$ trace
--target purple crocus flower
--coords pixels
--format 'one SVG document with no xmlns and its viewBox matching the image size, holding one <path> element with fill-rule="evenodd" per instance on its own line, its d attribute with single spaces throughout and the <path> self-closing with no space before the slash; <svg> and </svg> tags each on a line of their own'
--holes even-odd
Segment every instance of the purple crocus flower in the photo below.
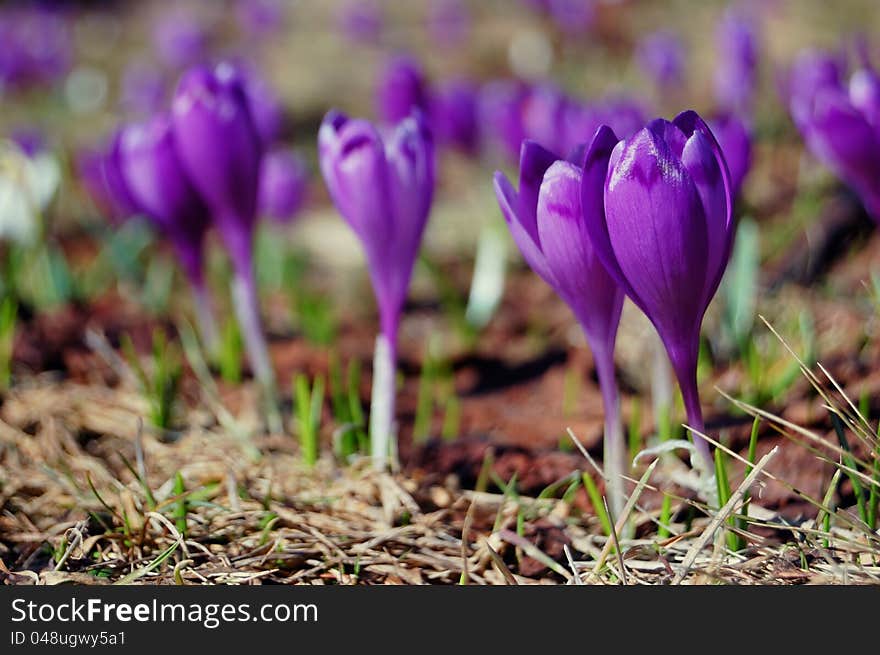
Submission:
<svg viewBox="0 0 880 655">
<path fill-rule="evenodd" d="M 414 109 L 424 112 L 427 111 L 429 99 L 428 85 L 423 70 L 417 61 L 408 55 L 399 55 L 389 59 L 380 75 L 376 90 L 376 110 L 380 120 L 390 125 L 396 124 L 411 114 Z"/>
<path fill-rule="evenodd" d="M 548 0 L 546 4 L 553 21 L 560 30 L 570 35 L 577 36 L 587 32 L 592 28 L 595 21 L 595 8 L 593 0 Z"/>
<path fill-rule="evenodd" d="M 477 118 L 478 86 L 466 79 L 450 79 L 437 86 L 430 97 L 430 123 L 438 142 L 450 144 L 467 153 L 473 153 L 479 144 L 479 135 Z"/>
<path fill-rule="evenodd" d="M 649 35 L 642 40 L 638 47 L 637 54 L 639 62 L 646 76 L 650 78 L 661 92 L 666 93 L 682 84 L 684 78 L 685 58 L 685 50 L 681 39 L 674 33 L 664 30 L 660 30 Z"/>
<path fill-rule="evenodd" d="M 603 202 L 604 182 L 612 150 L 618 139 L 608 127 L 602 126 L 576 162 L 559 160 L 554 154 L 532 141 L 524 141 L 521 150 L 519 192 L 515 191 L 502 172 L 495 172 L 495 193 L 512 235 L 526 261 L 557 293 L 570 307 L 581 325 L 594 358 L 605 408 L 605 461 L 612 505 L 616 513 L 622 508 L 622 478 L 625 460 L 618 393 L 614 369 L 613 351 L 624 298 L 624 291 L 609 274 L 600 260 L 585 227 L 588 212 L 604 215 Z"/>
<path fill-rule="evenodd" d="M 377 0 L 345 0 L 339 9 L 337 17 L 338 26 L 345 37 L 354 42 L 375 43 L 379 41 L 384 24 L 384 13 L 380 4 Z"/>
<path fill-rule="evenodd" d="M 431 0 L 428 7 L 427 24 L 429 33 L 435 43 L 443 47 L 450 47 L 458 45 L 466 40 L 470 27 L 470 17 L 467 7 L 462 0 Z"/>
<path fill-rule="evenodd" d="M 573 148 L 590 140 L 600 126 L 607 125 L 622 138 L 628 138 L 645 124 L 644 111 L 638 103 L 628 98 L 621 97 L 607 99 L 592 103 L 570 102 L 566 109 L 563 126 L 560 131 L 564 131 L 566 147 L 561 151 L 568 152 Z"/>
<path fill-rule="evenodd" d="M 209 33 L 206 25 L 197 13 L 184 6 L 178 6 L 170 11 L 162 12 L 153 29 L 153 41 L 156 53 L 169 66 L 173 68 L 181 68 L 197 64 L 205 61 L 208 55 Z"/>
<path fill-rule="evenodd" d="M 271 218 L 280 224 L 287 224 L 295 217 L 304 202 L 308 185 L 308 168 L 304 159 L 295 151 L 284 149 L 268 152 L 263 159 L 260 177 L 259 203 L 260 213 Z"/>
<path fill-rule="evenodd" d="M 484 84 L 480 90 L 477 102 L 477 112 L 478 130 L 485 149 L 502 159 L 515 161 L 519 155 L 521 142 L 526 138 L 523 116 L 524 106 L 529 95 L 528 86 L 517 80 L 494 80 Z"/>
<path fill-rule="evenodd" d="M 209 226 L 210 215 L 208 209 L 189 181 L 178 156 L 175 136 L 168 114 L 158 114 L 145 123 L 131 125 L 121 130 L 119 155 L 122 176 L 131 197 L 140 211 L 155 224 L 174 247 L 182 268 L 192 287 L 200 330 L 210 352 L 217 344 L 217 332 L 211 309 L 208 289 L 203 274 L 205 236 Z"/>
<path fill-rule="evenodd" d="M 85 150 L 79 153 L 77 160 L 78 173 L 87 192 L 100 211 L 104 212 L 111 221 L 119 224 L 140 210 L 130 193 L 122 173 L 120 156 L 121 132 L 117 130 L 106 147 L 95 150 Z"/>
<path fill-rule="evenodd" d="M 808 54 L 799 59 L 790 82 L 790 109 L 794 120 L 811 152 L 859 195 L 867 211 L 876 221 L 880 222 L 880 124 L 880 77 L 871 68 L 863 68 L 855 72 L 850 79 L 848 87 L 844 86 L 840 68 L 834 65 L 833 60 Z"/>
<path fill-rule="evenodd" d="M 672 122 L 657 118 L 632 137 L 616 145 L 610 159 L 604 193 L 604 211 L 585 211 L 586 229 L 603 264 L 654 325 L 666 349 L 680 385 L 690 426 L 703 433 L 704 426 L 696 379 L 700 329 L 705 312 L 718 287 L 729 258 L 734 231 L 730 177 L 724 156 L 707 124 L 693 111 L 680 113 Z M 712 468 L 713 459 L 707 442 L 701 438 L 694 439 L 701 465 Z M 595 201 L 584 185 L 584 207 Z"/>
<path fill-rule="evenodd" d="M 318 144 L 321 170 L 332 201 L 363 244 L 379 311 L 382 332 L 377 340 L 371 415 L 372 454 L 376 467 L 385 467 L 389 456 L 389 440 L 393 432 L 396 355 L 398 327 L 414 264 L 432 203 L 435 179 L 434 148 L 432 138 L 420 116 L 416 114 L 401 121 L 385 140 L 371 123 L 332 111 L 325 117 L 319 131 Z"/>
<path fill-rule="evenodd" d="M 523 125 L 526 138 L 537 142 L 551 151 L 567 153 L 574 144 L 570 143 L 565 127 L 566 115 L 574 102 L 557 88 L 551 85 L 538 85 L 532 89 L 522 107 Z M 586 139 L 592 135 L 585 135 Z"/>
<path fill-rule="evenodd" d="M 237 23 L 251 36 L 255 38 L 261 38 L 276 32 L 283 26 L 286 16 L 286 9 L 284 0 L 237 0 L 236 9 Z"/>
<path fill-rule="evenodd" d="M 125 68 L 121 82 L 119 102 L 124 111 L 138 115 L 149 115 L 158 111 L 165 103 L 167 94 L 168 84 L 164 73 L 156 66 L 144 61 L 135 61 Z"/>
<path fill-rule="evenodd" d="M 277 93 L 255 65 L 244 61 L 232 62 L 228 61 L 223 65 L 232 68 L 232 72 L 240 81 L 246 96 L 251 117 L 259 135 L 264 149 L 268 149 L 272 144 L 278 140 L 283 130 L 285 118 L 283 105 Z"/>
<path fill-rule="evenodd" d="M 73 57 L 73 39 L 67 18 L 61 11 L 44 6 L 29 7 L 21 5 L 0 9 L 0 42 L 3 46 L 0 50 L 0 86 L 18 87 L 51 82 L 60 78 L 70 69 Z"/>
<path fill-rule="evenodd" d="M 788 73 L 781 81 L 781 94 L 796 125 L 801 129 L 806 126 L 814 99 L 820 91 L 827 89 L 838 90 L 842 88 L 846 65 L 838 55 L 812 50 L 805 50 L 797 56 Z"/>
<path fill-rule="evenodd" d="M 758 37 L 754 23 L 739 12 L 727 10 L 719 23 L 716 32 L 717 51 L 719 57 L 715 72 L 715 96 L 720 107 L 727 111 L 734 111 L 746 114 L 751 110 L 757 83 Z"/>
<path fill-rule="evenodd" d="M 181 80 L 172 105 L 173 130 L 181 163 L 194 187 L 206 203 L 231 259 L 234 272 L 233 291 L 234 303 L 254 374 L 268 396 L 274 395 L 275 381 L 261 322 L 252 256 L 254 227 L 257 215 L 257 205 L 262 149 L 260 137 L 252 120 L 243 83 L 234 66 L 222 62 L 214 69 L 199 67 L 190 70 Z M 269 414 L 271 430 L 281 430 L 280 420 L 276 411 Z"/>
<path fill-rule="evenodd" d="M 730 174 L 732 194 L 735 199 L 738 195 L 751 166 L 752 150 L 752 142 L 751 131 L 746 122 L 733 113 L 722 113 L 712 118 L 709 122 L 710 127 L 724 155 Z"/>
</svg>

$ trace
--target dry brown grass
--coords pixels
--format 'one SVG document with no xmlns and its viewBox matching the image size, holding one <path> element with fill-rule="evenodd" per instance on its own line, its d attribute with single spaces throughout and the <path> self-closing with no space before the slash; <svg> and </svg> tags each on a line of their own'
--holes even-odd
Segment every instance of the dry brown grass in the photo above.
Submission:
<svg viewBox="0 0 880 655">
<path fill-rule="evenodd" d="M 618 525 L 619 555 L 595 518 L 556 498 L 539 499 L 459 489 L 453 476 L 440 485 L 414 475 L 374 473 L 364 461 L 342 466 L 325 456 L 313 470 L 302 466 L 292 437 L 262 436 L 246 443 L 216 425 L 205 411 L 190 411 L 184 432 L 164 435 L 139 428 L 144 402 L 130 391 L 36 379 L 15 388 L 4 400 L 0 425 L 0 578 L 7 584 L 109 583 L 166 584 L 617 584 L 722 583 L 731 584 L 880 583 L 878 538 L 857 526 L 850 512 L 838 510 L 828 533 L 813 518 L 794 525 L 752 501 L 744 551 L 727 552 L 723 530 L 716 530 L 728 513 L 742 509 L 735 495 L 721 513 L 698 513 L 692 521 L 672 523 L 672 538 L 657 538 L 657 510 L 643 506 L 640 492 L 662 486 L 676 474 L 676 460 L 644 469 L 641 484 Z M 770 454 L 750 476 L 760 486 Z M 678 499 L 679 510 L 700 504 L 691 499 Z M 174 480 L 179 472 L 186 491 L 181 494 Z"/>
</svg>

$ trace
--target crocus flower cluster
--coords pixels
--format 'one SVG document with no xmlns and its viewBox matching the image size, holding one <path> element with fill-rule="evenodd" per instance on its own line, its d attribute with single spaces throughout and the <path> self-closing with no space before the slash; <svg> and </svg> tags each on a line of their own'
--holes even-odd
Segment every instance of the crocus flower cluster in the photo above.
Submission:
<svg viewBox="0 0 880 655">
<path fill-rule="evenodd" d="M 852 74 L 847 84 L 845 80 L 845 69 L 840 59 L 834 56 L 810 51 L 801 53 L 793 66 L 788 82 L 788 103 L 792 117 L 811 152 L 859 195 L 867 211 L 876 221 L 880 222 L 880 123 L 880 78 L 875 70 L 866 63 Z"/>
<path fill-rule="evenodd" d="M 170 241 L 193 288 L 204 340 L 210 346 L 217 338 L 202 275 L 204 236 L 210 226 L 216 227 L 229 254 L 234 272 L 233 289 L 234 305 L 254 374 L 267 393 L 275 393 L 274 376 L 260 319 L 252 256 L 253 235 L 262 193 L 278 218 L 287 218 L 302 198 L 302 167 L 295 162 L 291 189 L 289 161 L 273 156 L 264 159 L 263 139 L 253 118 L 242 69 L 227 62 L 212 68 L 205 66 L 194 67 L 181 78 L 169 112 L 160 112 L 141 123 L 124 126 L 114 137 L 106 152 L 86 155 L 80 162 L 81 173 L 95 200 L 119 220 L 136 213 L 147 216 Z M 271 429 L 281 429 L 276 416 L 270 412 Z M 261 171 L 269 180 L 261 183 Z"/>
<path fill-rule="evenodd" d="M 364 120 L 351 118 L 332 110 L 324 119 L 318 137 L 320 167 L 332 200 L 363 245 L 379 310 L 381 333 L 377 340 L 370 424 L 372 454 L 375 465 L 381 468 L 387 465 L 394 428 L 395 373 L 398 327 L 414 264 L 432 203 L 435 180 L 433 139 L 419 114 L 405 118 L 383 139 L 376 127 Z"/>
<path fill-rule="evenodd" d="M 73 40 L 70 27 L 62 11 L 35 3 L 30 7 L 25 2 L 0 9 L 0 88 L 13 88 L 53 82 L 69 71 L 73 57 Z"/>
<path fill-rule="evenodd" d="M 613 364 L 614 341 L 624 292 L 649 317 L 663 342 L 681 387 L 690 425 L 701 433 L 704 428 L 696 381 L 697 356 L 702 319 L 726 268 L 733 236 L 732 187 L 724 155 L 707 124 L 693 112 L 683 112 L 671 122 L 657 118 L 629 138 L 620 140 L 609 126 L 600 126 L 589 142 L 563 161 L 531 141 L 523 142 L 518 194 L 499 172 L 495 179 L 496 194 L 513 236 L 528 264 L 566 300 L 582 326 L 596 362 L 606 410 L 606 463 L 611 484 L 622 472 L 622 439 Z M 710 467 L 712 461 L 707 442 L 697 437 L 698 464 Z M 611 492 L 620 500 L 620 486 Z"/>
</svg>

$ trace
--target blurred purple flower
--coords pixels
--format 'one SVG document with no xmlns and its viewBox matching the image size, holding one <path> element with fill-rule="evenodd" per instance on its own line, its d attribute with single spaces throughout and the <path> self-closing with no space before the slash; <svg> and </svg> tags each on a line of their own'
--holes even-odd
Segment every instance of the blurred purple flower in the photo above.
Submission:
<svg viewBox="0 0 880 655">
<path fill-rule="evenodd" d="M 194 285 L 203 286 L 202 266 L 204 237 L 209 226 L 209 212 L 190 182 L 179 161 L 170 119 L 166 114 L 159 114 L 144 123 L 129 125 L 122 129 L 120 139 L 120 165 L 124 182 L 135 204 L 142 213 L 153 222 L 175 247 L 185 272 Z"/>
<path fill-rule="evenodd" d="M 807 50 L 799 53 L 788 72 L 781 81 L 781 95 L 789 110 L 793 120 L 800 129 L 804 129 L 811 113 L 814 98 L 826 89 L 838 92 L 842 89 L 846 68 L 844 59 L 836 54 L 812 50 Z"/>
<path fill-rule="evenodd" d="M 105 148 L 81 151 L 77 157 L 77 169 L 84 188 L 99 210 L 104 213 L 113 222 L 118 224 L 140 211 L 123 178 L 120 155 L 121 131 L 117 131 Z"/>
<path fill-rule="evenodd" d="M 376 87 L 376 111 L 381 121 L 390 125 L 396 124 L 411 114 L 414 108 L 424 112 L 428 111 L 429 94 L 428 85 L 422 68 L 416 60 L 407 55 L 397 55 L 388 60 L 380 74 Z"/>
<path fill-rule="evenodd" d="M 573 101 L 556 87 L 543 83 L 532 88 L 522 107 L 522 116 L 525 138 L 535 141 L 553 152 L 567 154 L 572 146 L 565 128 L 566 118 Z M 584 140 L 588 140 L 593 134 L 585 136 Z"/>
<path fill-rule="evenodd" d="M 746 122 L 733 113 L 722 113 L 712 118 L 708 123 L 723 153 L 729 169 L 731 184 L 732 195 L 735 199 L 740 193 L 744 181 L 751 167 L 752 151 L 752 140 L 751 131 Z"/>
<path fill-rule="evenodd" d="M 212 69 L 201 67 L 193 68 L 181 78 L 172 106 L 173 131 L 179 157 L 184 170 L 209 209 L 232 261 L 234 273 L 233 287 L 234 303 L 254 374 L 267 394 L 275 394 L 275 380 L 259 312 L 259 302 L 255 284 L 253 258 L 253 235 L 256 217 L 262 150 L 261 140 L 252 119 L 243 81 L 233 65 L 222 63 Z M 278 416 L 269 416 L 276 424 L 272 429 L 281 429 Z"/>
<path fill-rule="evenodd" d="M 704 427 L 696 379 L 700 332 L 703 316 L 717 289 L 729 258 L 734 230 L 730 178 L 724 156 L 707 124 L 695 113 L 688 110 L 670 122 L 657 118 L 628 140 L 617 143 L 611 156 L 604 192 L 604 211 L 586 211 L 592 197 L 584 185 L 585 226 L 601 261 L 631 299 L 651 320 L 664 344 L 681 388 L 690 426 L 703 433 Z M 694 438 L 703 466 L 712 467 L 713 461 L 707 441 Z"/>
<path fill-rule="evenodd" d="M 295 151 L 284 149 L 271 151 L 264 156 L 261 169 L 260 179 L 259 202 L 260 213 L 269 217 L 280 224 L 287 224 L 295 217 L 304 203 L 308 185 L 308 168 L 304 159 Z"/>
<path fill-rule="evenodd" d="M 67 17 L 61 11 L 40 5 L 30 6 L 21 4 L 0 9 L 0 86 L 17 87 L 47 83 L 57 80 L 69 71 L 73 60 L 73 40 Z"/>
<path fill-rule="evenodd" d="M 718 57 L 714 78 L 716 99 L 722 110 L 739 112 L 746 115 L 751 111 L 757 84 L 758 38 L 756 27 L 753 21 L 737 11 L 727 10 L 716 28 L 716 38 Z"/>
<path fill-rule="evenodd" d="M 517 80 L 495 80 L 485 83 L 480 89 L 477 104 L 477 113 L 478 131 L 484 149 L 496 156 L 514 162 L 519 155 L 521 143 L 526 137 L 523 119 L 523 109 L 529 94 L 528 86 Z"/>
<path fill-rule="evenodd" d="M 148 115 L 157 112 L 165 104 L 168 84 L 165 75 L 159 68 L 144 61 L 134 61 L 125 68 L 121 82 L 120 97 L 120 104 L 124 111 L 138 115 Z"/>
<path fill-rule="evenodd" d="M 224 62 L 224 66 L 231 67 L 241 83 L 246 96 L 251 117 L 259 135 L 264 149 L 268 149 L 272 144 L 278 140 L 284 128 L 285 114 L 283 105 L 278 95 L 256 65 L 243 60 L 233 62 L 229 61 Z"/>
<path fill-rule="evenodd" d="M 429 116 L 432 129 L 438 142 L 452 145 L 467 153 L 474 154 L 479 144 L 479 136 L 477 118 L 478 86 L 466 79 L 450 79 L 440 84 L 431 95 Z"/>
<path fill-rule="evenodd" d="M 796 70 L 798 76 L 792 80 L 790 107 L 794 119 L 812 153 L 858 194 L 868 212 L 876 221 L 880 223 L 880 77 L 871 68 L 862 68 L 854 73 L 847 88 L 838 76 L 842 76 L 842 70 L 832 65 L 830 60 L 821 57 L 799 58 Z M 810 73 L 805 62 L 811 62 L 815 69 Z"/>
<path fill-rule="evenodd" d="M 660 30 L 646 36 L 639 44 L 637 50 L 637 56 L 641 67 L 646 76 L 651 79 L 660 91 L 667 92 L 672 88 L 680 86 L 684 80 L 685 58 L 685 50 L 684 45 L 679 37 L 670 31 Z"/>
<path fill-rule="evenodd" d="M 460 44 L 467 39 L 470 29 L 470 15 L 468 9 L 463 0 L 431 0 L 428 7 L 427 24 L 429 33 L 436 44 L 445 47 L 452 47 Z"/>
<path fill-rule="evenodd" d="M 194 65 L 205 61 L 208 56 L 209 32 L 201 17 L 196 12 L 185 6 L 178 6 L 169 11 L 162 12 L 153 27 L 153 41 L 156 53 L 169 66 L 176 69 Z"/>
<path fill-rule="evenodd" d="M 286 5 L 284 0 L 237 0 L 235 9 L 237 22 L 249 35 L 255 38 L 261 38 L 276 32 L 282 27 L 286 18 Z"/>
<path fill-rule="evenodd" d="M 581 145 L 588 145 L 599 126 L 606 125 L 622 138 L 628 138 L 645 124 L 644 111 L 638 103 L 630 99 L 621 97 L 607 99 L 594 102 L 571 102 L 567 109 L 563 128 L 566 135 L 566 148 L 561 152 L 568 152 Z"/>
<path fill-rule="evenodd" d="M 22 152 L 30 158 L 32 158 L 39 153 L 45 151 L 47 147 L 46 140 L 44 133 L 33 127 L 21 127 L 13 130 L 10 135 L 10 139 L 20 148 Z"/>
<path fill-rule="evenodd" d="M 501 172 L 495 172 L 494 185 L 497 198 L 514 239 L 527 262 L 557 293 L 570 307 L 581 325 L 594 358 L 605 408 L 605 465 L 616 490 L 611 494 L 615 512 L 621 509 L 621 476 L 624 472 L 624 451 L 618 392 L 614 370 L 613 351 L 624 298 L 624 291 L 609 274 L 600 260 L 585 228 L 586 213 L 604 214 L 603 203 L 604 184 L 612 149 L 617 143 L 617 138 L 608 127 L 602 126 L 590 140 L 582 158 L 575 162 L 560 160 L 554 154 L 532 141 L 524 141 L 521 149 L 519 193 Z"/>
<path fill-rule="evenodd" d="M 595 21 L 595 5 L 594 0 L 547 0 L 546 4 L 553 21 L 561 31 L 576 36 L 584 34 L 592 28 Z"/>
<path fill-rule="evenodd" d="M 379 132 L 371 123 L 332 111 L 324 119 L 318 135 L 319 160 L 324 180 L 334 204 L 360 240 L 364 249 L 380 316 L 381 334 L 377 342 L 376 362 L 384 362 L 379 377 L 374 379 L 371 433 L 374 463 L 381 468 L 387 464 L 394 412 L 396 354 L 398 327 L 413 268 L 432 203 L 435 180 L 434 148 L 431 136 L 418 114 L 403 120 L 384 141 Z"/>
<path fill-rule="evenodd" d="M 379 41 L 384 25 L 384 14 L 381 4 L 376 0 L 345 0 L 339 8 L 337 19 L 339 29 L 345 37 L 354 42 L 375 43 Z"/>
</svg>

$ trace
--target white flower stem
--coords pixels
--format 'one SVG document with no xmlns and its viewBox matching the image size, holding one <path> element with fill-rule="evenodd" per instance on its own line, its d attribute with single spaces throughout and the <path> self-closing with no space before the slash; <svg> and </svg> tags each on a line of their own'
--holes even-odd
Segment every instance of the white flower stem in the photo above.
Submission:
<svg viewBox="0 0 880 655">
<path fill-rule="evenodd" d="M 284 432 L 280 412 L 277 403 L 277 392 L 275 378 L 259 313 L 259 304 L 252 271 L 237 270 L 231 284 L 233 303 L 254 376 L 261 388 L 269 430 L 275 433 Z"/>
<path fill-rule="evenodd" d="M 378 334 L 374 356 L 369 429 L 371 444 L 371 454 L 374 466 L 378 470 L 385 470 L 391 462 L 392 454 L 392 443 L 396 438 L 394 421 L 396 392 L 396 345 L 386 334 Z"/>
<path fill-rule="evenodd" d="M 592 348 L 600 389 L 603 399 L 605 419 L 605 428 L 603 448 L 603 464 L 609 507 L 616 518 L 620 516 L 625 504 L 625 477 L 628 472 L 628 460 L 623 432 L 619 392 L 614 367 L 613 350 L 602 348 Z"/>
<path fill-rule="evenodd" d="M 195 317 L 205 350 L 211 360 L 218 352 L 219 341 L 218 330 L 213 311 L 208 287 L 203 283 L 192 283 L 192 289 Z"/>
</svg>

